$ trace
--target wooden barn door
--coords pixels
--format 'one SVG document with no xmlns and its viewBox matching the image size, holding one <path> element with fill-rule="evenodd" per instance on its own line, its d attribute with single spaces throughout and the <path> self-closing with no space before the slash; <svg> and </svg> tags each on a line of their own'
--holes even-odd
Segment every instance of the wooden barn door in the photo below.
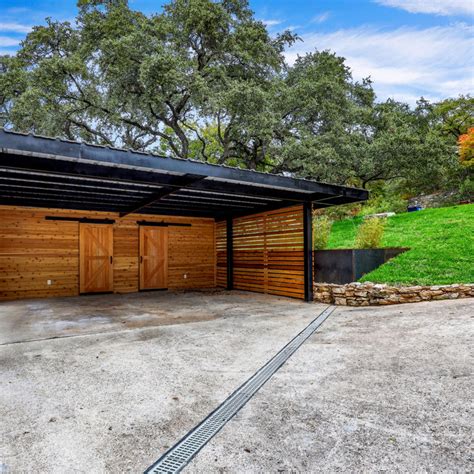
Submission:
<svg viewBox="0 0 474 474">
<path fill-rule="evenodd" d="M 153 289 L 166 289 L 168 285 L 168 229 L 165 227 L 154 227 L 140 226 L 140 290 Z"/>
<path fill-rule="evenodd" d="M 108 292 L 113 290 L 113 229 L 112 225 L 100 224 L 86 224 L 80 223 L 80 293 Z"/>
</svg>

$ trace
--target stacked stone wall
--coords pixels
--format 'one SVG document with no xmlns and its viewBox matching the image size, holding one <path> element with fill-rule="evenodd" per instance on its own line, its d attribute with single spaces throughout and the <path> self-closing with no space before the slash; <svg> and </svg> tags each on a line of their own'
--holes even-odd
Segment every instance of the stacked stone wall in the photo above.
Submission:
<svg viewBox="0 0 474 474">
<path fill-rule="evenodd" d="M 382 284 L 366 283 L 360 283 L 356 282 L 351 284 L 342 285 L 318 283 L 314 284 L 314 300 L 320 302 L 331 304 L 353 306 L 386 305 L 392 304 L 407 303 L 435 300 L 464 298 L 469 297 L 474 297 L 474 284 L 462 284 L 427 286 L 409 286 L 401 287 Z"/>
</svg>

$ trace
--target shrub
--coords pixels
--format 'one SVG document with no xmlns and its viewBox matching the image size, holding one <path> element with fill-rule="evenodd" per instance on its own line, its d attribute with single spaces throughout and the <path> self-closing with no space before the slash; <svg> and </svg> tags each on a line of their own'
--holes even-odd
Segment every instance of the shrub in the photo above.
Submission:
<svg viewBox="0 0 474 474">
<path fill-rule="evenodd" d="M 459 199 L 463 200 L 467 200 L 471 201 L 474 200 L 474 179 L 470 178 L 471 177 L 467 177 L 461 185 L 459 191 Z"/>
<path fill-rule="evenodd" d="M 378 218 L 368 218 L 363 221 L 358 228 L 356 238 L 356 248 L 364 249 L 365 248 L 379 248 L 382 238 L 386 222 L 386 219 Z"/>
<path fill-rule="evenodd" d="M 387 194 L 385 195 L 371 195 L 368 201 L 365 202 L 359 215 L 362 216 L 379 213 L 386 212 L 393 212 L 398 213 L 405 212 L 407 207 L 408 201 L 398 194 Z"/>
<path fill-rule="evenodd" d="M 314 250 L 321 250 L 327 247 L 332 226 L 333 222 L 326 216 L 322 215 L 317 217 L 313 221 L 313 246 Z"/>
<path fill-rule="evenodd" d="M 332 222 L 337 221 L 355 217 L 360 213 L 362 208 L 363 208 L 363 204 L 359 203 L 353 203 L 349 204 L 346 204 L 334 206 L 323 209 L 319 209 L 315 210 L 315 216 L 323 215 L 328 217 Z"/>
</svg>

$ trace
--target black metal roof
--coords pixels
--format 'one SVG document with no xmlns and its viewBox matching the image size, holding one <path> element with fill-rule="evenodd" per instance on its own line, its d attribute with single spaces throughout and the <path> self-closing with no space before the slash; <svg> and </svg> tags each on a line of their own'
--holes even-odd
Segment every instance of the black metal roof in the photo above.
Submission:
<svg viewBox="0 0 474 474">
<path fill-rule="evenodd" d="M 367 200 L 368 191 L 306 180 L 189 160 L 170 158 L 134 151 L 0 130 L 0 204 L 9 205 L 120 212 L 122 216 L 134 212 L 149 214 L 187 215 L 220 218 L 227 216 L 245 215 L 304 202 L 313 202 L 316 208 Z"/>
</svg>

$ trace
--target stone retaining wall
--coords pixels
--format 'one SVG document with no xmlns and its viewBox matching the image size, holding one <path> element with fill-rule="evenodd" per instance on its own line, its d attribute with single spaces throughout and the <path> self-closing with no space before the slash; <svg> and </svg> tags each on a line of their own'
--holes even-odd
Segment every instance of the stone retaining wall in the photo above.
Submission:
<svg viewBox="0 0 474 474">
<path fill-rule="evenodd" d="M 314 300 L 320 302 L 331 304 L 354 306 L 385 305 L 403 303 L 408 303 L 433 300 L 465 298 L 466 297 L 474 297 L 474 284 L 461 284 L 429 286 L 415 286 L 399 287 L 382 284 L 366 283 L 360 283 L 356 282 L 351 284 L 342 285 L 318 283 L 314 284 Z"/>
</svg>

